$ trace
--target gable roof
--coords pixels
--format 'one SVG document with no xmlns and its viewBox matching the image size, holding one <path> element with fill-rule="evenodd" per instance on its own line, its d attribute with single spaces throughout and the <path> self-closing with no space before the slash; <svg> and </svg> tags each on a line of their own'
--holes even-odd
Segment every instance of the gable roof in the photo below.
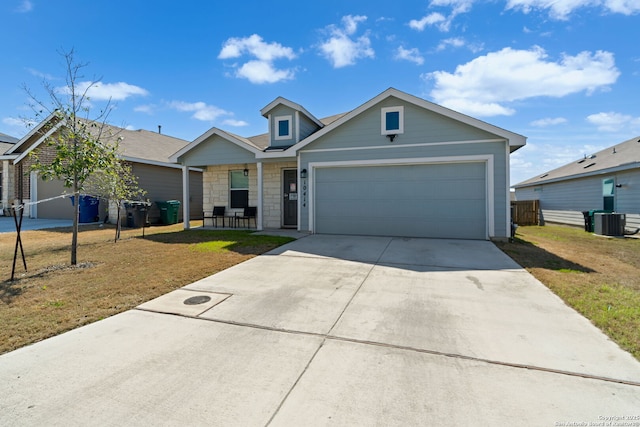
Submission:
<svg viewBox="0 0 640 427">
<path fill-rule="evenodd" d="M 339 126 L 350 120 L 382 101 L 390 97 L 394 97 L 441 115 L 480 129 L 504 138 L 509 141 L 512 152 L 526 144 L 526 137 L 495 126 L 474 118 L 398 90 L 393 88 L 389 88 L 383 92 L 350 112 L 343 115 L 336 120 L 308 137 L 288 150 L 292 150 L 296 152 L 307 145 Z"/>
<path fill-rule="evenodd" d="M 514 188 L 526 187 L 528 186 L 561 181 L 611 172 L 636 168 L 640 168 L 640 136 L 629 139 L 621 143 L 607 148 L 596 153 L 547 172 L 514 185 Z"/>
<path fill-rule="evenodd" d="M 302 106 L 298 104 L 288 100 L 282 97 L 279 97 L 260 110 L 261 115 L 264 117 L 268 117 L 269 112 L 279 105 L 284 105 L 290 108 L 302 113 L 315 123 L 318 127 L 323 127 L 323 123 L 319 120 Z"/>
<path fill-rule="evenodd" d="M 138 163 L 159 164 L 165 166 L 176 167 L 170 163 L 169 156 L 189 143 L 185 140 L 145 130 L 130 130 L 110 125 L 105 125 L 105 129 L 113 135 L 121 138 L 119 155 L 125 160 Z M 64 126 L 65 122 L 56 120 L 53 114 L 36 126 L 13 146 L 6 154 L 15 154 L 14 164 L 24 159 L 27 155 L 41 144 L 60 127 Z"/>
<path fill-rule="evenodd" d="M 299 150 L 339 126 L 345 123 L 387 98 L 394 97 L 428 110 L 493 134 L 508 141 L 512 152 L 526 144 L 526 137 L 495 126 L 474 118 L 408 94 L 393 88 L 389 88 L 383 92 L 350 112 L 337 114 L 321 119 L 317 119 L 303 107 L 282 97 L 277 98 L 262 109 L 261 114 L 266 117 L 275 108 L 279 105 L 283 105 L 301 112 L 314 121 L 321 128 L 301 141 L 291 146 L 276 150 L 268 150 L 270 140 L 268 133 L 246 138 L 239 136 L 215 127 L 210 129 L 192 142 L 169 157 L 172 162 L 178 162 L 181 157 L 209 138 L 216 135 L 233 143 L 255 154 L 256 158 L 296 157 L 298 149 Z"/>
</svg>

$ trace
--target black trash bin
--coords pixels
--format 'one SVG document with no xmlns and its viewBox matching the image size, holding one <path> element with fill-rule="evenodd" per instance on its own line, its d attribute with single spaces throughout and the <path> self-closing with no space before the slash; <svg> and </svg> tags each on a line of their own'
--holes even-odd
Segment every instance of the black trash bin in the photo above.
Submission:
<svg viewBox="0 0 640 427">
<path fill-rule="evenodd" d="M 174 224 L 178 223 L 179 212 L 180 206 L 180 201 L 176 200 L 170 200 L 168 201 L 159 201 L 155 203 L 159 206 L 160 213 L 161 223 L 167 225 Z"/>
<path fill-rule="evenodd" d="M 129 228 L 136 228 L 145 227 L 149 225 L 148 214 L 150 203 L 142 202 L 125 202 L 126 216 L 126 226 Z"/>
<path fill-rule="evenodd" d="M 587 232 L 593 232 L 593 226 L 592 219 L 590 215 L 590 211 L 582 211 L 582 212 L 584 219 L 584 230 Z"/>
</svg>

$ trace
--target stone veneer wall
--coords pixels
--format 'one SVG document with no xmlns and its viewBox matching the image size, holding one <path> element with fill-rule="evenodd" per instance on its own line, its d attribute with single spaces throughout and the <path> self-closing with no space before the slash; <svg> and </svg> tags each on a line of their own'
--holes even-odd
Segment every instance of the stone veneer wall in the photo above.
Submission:
<svg viewBox="0 0 640 427">
<path fill-rule="evenodd" d="M 263 228 L 281 228 L 282 184 L 282 169 L 297 168 L 297 162 L 286 162 L 263 163 Z M 208 166 L 203 174 L 203 207 L 205 212 L 211 212 L 214 206 L 227 206 L 227 215 L 231 215 L 235 212 L 241 213 L 242 209 L 229 209 L 229 171 L 234 170 L 241 170 L 245 168 L 245 164 Z M 254 163 L 247 165 L 249 172 L 249 206 L 257 206 L 258 201 L 257 186 L 257 167 Z"/>
</svg>

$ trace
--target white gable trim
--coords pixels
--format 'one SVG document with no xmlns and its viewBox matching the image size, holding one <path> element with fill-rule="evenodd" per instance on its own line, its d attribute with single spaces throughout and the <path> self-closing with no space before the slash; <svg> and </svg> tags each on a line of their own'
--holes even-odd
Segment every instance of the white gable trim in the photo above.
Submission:
<svg viewBox="0 0 640 427">
<path fill-rule="evenodd" d="M 261 116 L 265 117 L 278 105 L 284 105 L 290 108 L 303 113 L 317 125 L 321 128 L 325 126 L 312 114 L 302 106 L 298 104 L 281 97 L 276 98 L 276 99 L 260 110 Z"/>
<path fill-rule="evenodd" d="M 33 144 L 25 151 L 18 156 L 14 161 L 14 164 L 16 164 L 23 160 L 27 155 L 35 149 L 50 136 L 66 123 L 64 120 L 55 125 L 48 131 L 43 135 Z"/>
<path fill-rule="evenodd" d="M 34 135 L 47 123 L 55 116 L 55 112 L 50 114 L 47 118 L 42 121 L 35 127 L 26 135 L 17 142 L 12 148 L 8 150 L 5 154 L 11 154 L 18 150 L 19 146 L 20 147 Z"/>
<path fill-rule="evenodd" d="M 399 99 L 425 109 L 496 135 L 504 138 L 509 142 L 509 146 L 524 146 L 526 143 L 526 137 L 489 124 L 479 120 L 416 97 L 400 91 L 396 89 L 390 88 L 320 130 L 310 136 L 300 143 L 286 150 L 291 153 L 295 153 L 324 135 L 352 119 L 385 99 L 389 97 L 395 97 Z"/>
</svg>

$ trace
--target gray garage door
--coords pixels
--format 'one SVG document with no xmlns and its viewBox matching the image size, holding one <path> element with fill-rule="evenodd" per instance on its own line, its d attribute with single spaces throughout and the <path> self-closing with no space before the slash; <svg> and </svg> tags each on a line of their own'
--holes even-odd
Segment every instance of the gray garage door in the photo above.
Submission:
<svg viewBox="0 0 640 427">
<path fill-rule="evenodd" d="M 486 239 L 487 231 L 486 206 L 486 180 L 484 163 L 457 163 L 451 164 L 372 166 L 329 168 L 318 168 L 315 172 L 315 229 L 316 233 L 473 239 Z"/>
</svg>

